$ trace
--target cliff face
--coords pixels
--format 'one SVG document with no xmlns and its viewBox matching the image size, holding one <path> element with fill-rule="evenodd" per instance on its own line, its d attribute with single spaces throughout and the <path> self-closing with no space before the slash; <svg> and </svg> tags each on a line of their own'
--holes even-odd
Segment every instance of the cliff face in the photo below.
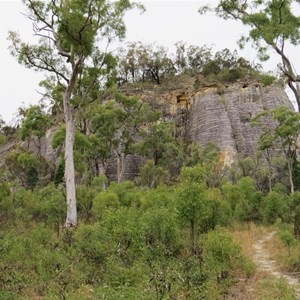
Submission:
<svg viewBox="0 0 300 300">
<path fill-rule="evenodd" d="M 251 126 L 250 119 L 263 110 L 270 110 L 284 105 L 293 109 L 292 105 L 283 88 L 279 87 L 263 87 L 257 84 L 244 84 L 240 83 L 222 89 L 214 87 L 199 92 L 195 95 L 193 103 L 190 109 L 188 132 L 190 139 L 202 145 L 212 142 L 219 146 L 225 154 L 225 163 L 229 164 L 237 154 L 244 156 L 250 156 L 255 154 L 260 133 L 259 127 Z"/>
<path fill-rule="evenodd" d="M 148 89 L 143 88 L 123 90 L 122 92 L 128 95 L 134 95 L 150 103 L 156 108 L 161 110 L 165 119 L 171 119 L 176 121 L 178 135 L 182 135 L 204 147 L 207 143 L 213 143 L 220 147 L 222 152 L 222 157 L 225 164 L 230 165 L 237 156 L 243 157 L 247 156 L 251 156 L 255 154 L 260 133 L 260 128 L 251 126 L 250 119 L 263 110 L 270 110 L 284 105 L 292 109 L 293 107 L 283 88 L 278 86 L 264 87 L 256 83 L 236 83 L 231 85 L 225 86 L 213 84 L 195 89 L 195 82 L 189 80 L 188 82 L 184 81 L 174 82 L 172 86 L 154 86 Z M 54 163 L 58 161 L 58 151 L 54 151 L 51 147 L 52 137 L 57 128 L 52 128 L 47 132 L 46 137 L 42 139 L 41 148 L 41 154 L 48 160 Z M 126 160 L 126 164 L 125 179 L 132 179 L 138 176 L 140 167 L 142 163 L 141 158 L 133 155 L 129 155 Z M 116 158 L 111 157 L 107 171 L 107 174 L 111 180 L 116 180 Z M 0 162 L 8 151 L 16 147 L 15 141 L 8 144 L 0 147 Z M 29 148 L 36 153 L 38 150 L 32 142 Z M 23 147 L 27 148 L 27 143 L 20 143 Z"/>
</svg>

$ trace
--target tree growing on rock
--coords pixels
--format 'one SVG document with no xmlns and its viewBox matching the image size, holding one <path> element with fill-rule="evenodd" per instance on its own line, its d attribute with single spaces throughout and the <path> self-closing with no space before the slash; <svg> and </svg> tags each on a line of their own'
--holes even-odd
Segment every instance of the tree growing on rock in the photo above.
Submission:
<svg viewBox="0 0 300 300">
<path fill-rule="evenodd" d="M 39 105 L 35 105 L 30 107 L 27 111 L 25 115 L 25 119 L 23 120 L 20 132 L 21 137 L 22 141 L 28 139 L 30 143 L 31 139 L 32 139 L 34 143 L 38 150 L 38 156 L 40 156 L 41 152 L 41 139 L 45 136 L 46 132 L 49 127 L 51 123 L 51 119 L 50 116 L 45 113 Z"/>
</svg>

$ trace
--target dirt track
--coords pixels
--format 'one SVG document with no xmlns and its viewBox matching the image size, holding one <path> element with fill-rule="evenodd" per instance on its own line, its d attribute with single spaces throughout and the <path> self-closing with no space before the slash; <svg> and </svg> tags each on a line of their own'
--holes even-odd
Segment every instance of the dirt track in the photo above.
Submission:
<svg viewBox="0 0 300 300">
<path fill-rule="evenodd" d="M 290 275 L 286 274 L 285 274 L 279 270 L 277 265 L 275 261 L 271 259 L 269 254 L 265 248 L 264 249 L 264 244 L 272 239 L 275 233 L 276 232 L 271 232 L 255 243 L 254 246 L 255 253 L 253 257 L 254 262 L 256 263 L 259 271 L 263 271 L 268 273 L 277 278 L 283 278 L 292 286 L 293 286 L 296 292 L 296 298 L 300 300 L 300 284 L 298 279 Z"/>
</svg>

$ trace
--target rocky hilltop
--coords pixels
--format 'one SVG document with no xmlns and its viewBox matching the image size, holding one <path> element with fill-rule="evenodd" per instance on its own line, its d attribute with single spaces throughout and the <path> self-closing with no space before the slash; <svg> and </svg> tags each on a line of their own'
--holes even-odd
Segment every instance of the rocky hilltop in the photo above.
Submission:
<svg viewBox="0 0 300 300">
<path fill-rule="evenodd" d="M 251 156 L 255 154 L 260 133 L 260 128 L 251 126 L 250 119 L 263 110 L 268 110 L 282 106 L 293 107 L 283 87 L 274 85 L 265 87 L 256 82 L 237 82 L 233 84 L 203 84 L 192 78 L 177 79 L 166 85 L 130 85 L 121 88 L 121 92 L 127 95 L 134 95 L 148 102 L 156 108 L 161 110 L 165 119 L 175 120 L 177 125 L 177 134 L 197 143 L 203 146 L 212 142 L 221 148 L 223 162 L 229 165 L 238 157 Z M 53 161 L 58 157 L 57 151 L 52 151 L 51 142 L 55 129 L 51 128 L 43 139 L 40 153 L 48 160 Z M 138 156 L 128 155 L 126 163 L 126 170 L 124 175 L 126 179 L 132 179 L 139 174 L 141 160 Z M 107 170 L 108 176 L 113 180 L 116 176 L 116 159 L 112 157 Z M 0 157 L 4 157 L 5 153 L 16 146 L 16 142 L 12 142 L 0 148 Z M 30 149 L 37 152 L 32 142 Z"/>
</svg>

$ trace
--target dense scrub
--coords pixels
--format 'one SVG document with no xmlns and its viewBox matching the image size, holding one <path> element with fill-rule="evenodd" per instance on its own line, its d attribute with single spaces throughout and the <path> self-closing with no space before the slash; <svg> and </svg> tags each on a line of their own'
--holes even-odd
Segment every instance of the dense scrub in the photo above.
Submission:
<svg viewBox="0 0 300 300">
<path fill-rule="evenodd" d="M 186 167 L 182 170 L 179 183 L 171 186 L 160 184 L 155 188 L 142 188 L 129 181 L 107 184 L 103 177 L 95 178 L 90 186 L 82 185 L 77 186 L 78 206 L 80 224 L 76 230 L 62 229 L 65 212 L 64 186 L 51 184 L 27 190 L 1 178 L 1 221 L 0 242 L 1 264 L 0 294 L 2 299 L 32 299 L 38 297 L 49 299 L 61 298 L 68 299 L 200 299 L 218 299 L 235 281 L 235 276 L 243 272 L 247 277 L 255 273 L 255 266 L 242 255 L 241 248 L 234 242 L 227 228 L 238 221 L 250 221 L 272 223 L 277 220 L 293 223 L 293 208 L 298 198 L 298 194 L 289 197 L 283 187 L 277 187 L 271 192 L 265 195 L 256 189 L 255 181 L 249 177 L 243 177 L 235 184 L 225 178 L 210 188 L 207 184 L 210 174 L 208 165 L 197 165 L 193 167 Z M 289 238 L 286 233 L 283 239 L 289 244 Z"/>
<path fill-rule="evenodd" d="M 184 299 L 215 299 L 234 281 L 234 275 L 237 270 L 242 270 L 250 275 L 254 267 L 249 263 L 224 227 L 231 222 L 230 208 L 226 217 L 213 219 L 222 215 L 220 210 L 228 206 L 228 201 L 216 190 L 203 189 L 203 195 L 199 195 L 197 200 L 206 211 L 202 221 L 196 221 L 193 246 L 190 237 L 190 225 L 184 211 L 193 208 L 181 203 L 182 188 L 161 185 L 154 189 L 145 190 L 137 187 L 131 182 L 124 182 L 120 184 L 112 183 L 106 191 L 97 186 L 92 187 L 78 186 L 78 206 L 81 222 L 76 230 L 62 230 L 61 226 L 65 212 L 64 196 L 60 188 L 53 185 L 29 191 L 22 189 L 11 191 L 7 184 L 1 183 L 1 228 L 0 235 L 1 271 L 0 290 L 1 299 L 31 299 L 42 296 L 46 299 L 62 298 L 67 299 L 167 299 L 171 298 Z M 216 200 L 212 194 L 216 194 Z"/>
<path fill-rule="evenodd" d="M 220 148 L 210 144 L 204 148 L 176 136 L 176 124 L 169 121 L 158 121 L 160 114 L 135 98 L 117 94 L 116 100 L 103 105 L 94 105 L 89 112 L 90 117 L 87 131 L 77 129 L 74 152 L 76 157 L 77 203 L 79 225 L 75 230 L 63 228 L 66 211 L 65 187 L 63 180 L 63 143 L 65 132 L 64 127 L 58 128 L 51 145 L 61 153 L 61 159 L 56 166 L 40 154 L 34 155 L 29 148 L 15 148 L 6 155 L 1 169 L 0 190 L 0 256 L 0 299 L 60 298 L 70 299 L 217 299 L 235 282 L 237 274 L 251 277 L 255 270 L 254 265 L 243 256 L 240 247 L 234 242 L 228 230 L 235 222 L 266 224 L 273 224 L 279 221 L 290 225 L 295 237 L 287 230 L 282 235 L 282 239 L 289 249 L 293 248 L 295 238 L 299 238 L 299 199 L 298 164 L 295 158 L 294 139 L 298 130 L 298 116 L 285 109 L 271 111 L 278 117 L 278 127 L 271 131 L 263 132 L 257 157 L 240 158 L 231 168 L 225 168 L 220 160 Z M 118 183 L 108 179 L 95 166 L 100 166 L 104 170 L 112 150 L 124 160 L 123 154 L 138 153 L 145 161 L 138 178 L 134 181 L 125 181 L 119 173 Z M 44 111 L 37 110 L 37 116 L 27 115 L 21 133 L 29 136 L 25 141 L 39 145 L 39 139 L 45 132 L 33 131 L 35 122 L 46 116 Z M 278 140 L 282 141 L 282 153 L 271 151 Z M 146 121 L 149 126 L 136 133 L 135 128 Z M 263 158 L 264 151 L 268 151 L 269 165 Z M 297 269 L 298 256 L 293 256 L 293 266 Z M 296 191 L 289 194 L 291 180 Z M 294 172 L 288 172 L 287 159 Z M 265 114 L 255 119 L 257 124 Z M 284 156 L 287 144 L 290 152 Z M 139 133 L 139 139 L 132 138 Z M 125 136 L 118 135 L 120 130 Z"/>
</svg>

